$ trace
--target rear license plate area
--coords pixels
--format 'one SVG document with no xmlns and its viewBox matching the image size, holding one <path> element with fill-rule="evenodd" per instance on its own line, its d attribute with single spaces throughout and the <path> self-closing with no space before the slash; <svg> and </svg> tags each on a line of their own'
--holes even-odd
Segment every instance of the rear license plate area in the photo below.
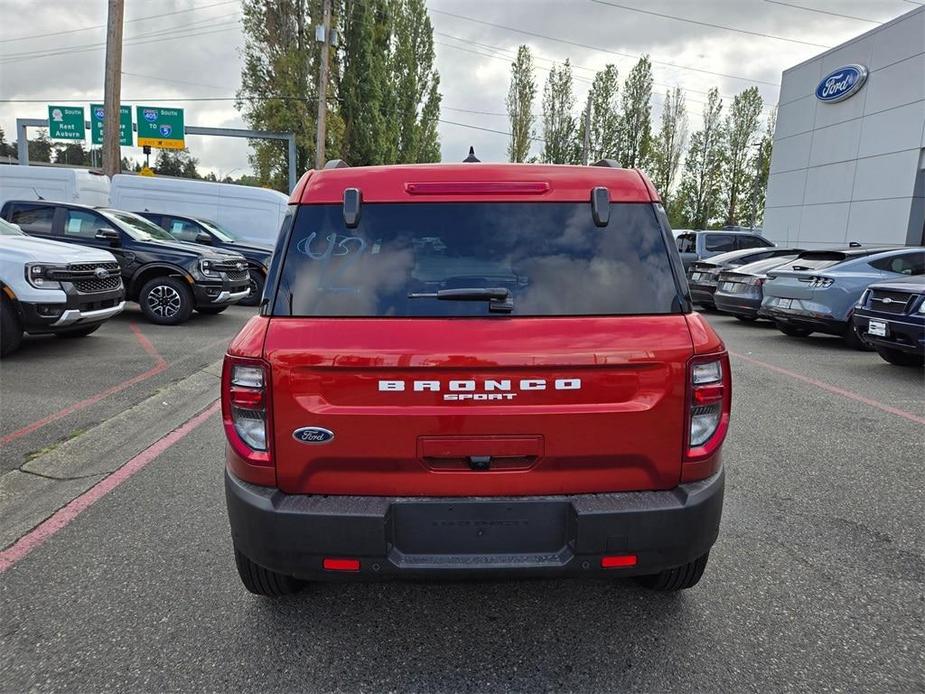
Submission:
<svg viewBox="0 0 925 694">
<path fill-rule="evenodd" d="M 472 555 L 546 553 L 557 552 L 567 544 L 571 506 L 564 502 L 403 502 L 392 504 L 390 511 L 390 543 L 399 553 L 414 555 Z"/>
</svg>

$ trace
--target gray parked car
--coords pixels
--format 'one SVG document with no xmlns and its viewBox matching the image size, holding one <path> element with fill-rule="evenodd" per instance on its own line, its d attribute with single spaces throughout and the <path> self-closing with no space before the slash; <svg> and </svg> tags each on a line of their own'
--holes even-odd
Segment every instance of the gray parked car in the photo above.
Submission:
<svg viewBox="0 0 925 694">
<path fill-rule="evenodd" d="M 833 251 L 812 251 L 801 254 L 795 261 L 768 272 L 768 280 L 764 286 L 763 312 L 774 320 L 778 328 L 787 335 L 801 337 L 817 332 L 841 336 L 853 347 L 863 349 L 864 345 L 851 323 L 853 310 L 864 290 L 874 282 L 894 278 L 925 274 L 925 250 L 921 247 L 905 247 L 890 250 L 863 248 Z"/>
<path fill-rule="evenodd" d="M 677 235 L 676 244 L 686 271 L 693 262 L 733 251 L 752 248 L 773 247 L 773 243 L 756 233 L 748 231 L 693 231 Z"/>
<path fill-rule="evenodd" d="M 795 257 L 802 250 L 774 247 L 767 247 L 751 248 L 729 252 L 691 263 L 688 269 L 688 282 L 692 299 L 695 304 L 705 308 L 714 308 L 714 293 L 717 287 L 718 276 L 724 270 L 741 266 L 760 260 L 782 256 Z M 785 257 L 781 262 L 785 262 L 789 258 Z"/>
</svg>

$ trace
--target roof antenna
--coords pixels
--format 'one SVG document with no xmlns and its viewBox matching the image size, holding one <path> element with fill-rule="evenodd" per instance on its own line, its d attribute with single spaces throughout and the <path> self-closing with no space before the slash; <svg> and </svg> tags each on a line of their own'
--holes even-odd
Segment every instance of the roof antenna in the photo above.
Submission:
<svg viewBox="0 0 925 694">
<path fill-rule="evenodd" d="M 32 188 L 32 189 L 36 196 L 37 200 L 42 201 L 46 200 L 45 199 L 45 198 L 41 196 L 35 187 Z"/>
<path fill-rule="evenodd" d="M 465 163 L 479 163 L 480 161 L 476 156 L 474 151 L 474 147 L 470 145 L 468 156 L 462 161 Z"/>
</svg>

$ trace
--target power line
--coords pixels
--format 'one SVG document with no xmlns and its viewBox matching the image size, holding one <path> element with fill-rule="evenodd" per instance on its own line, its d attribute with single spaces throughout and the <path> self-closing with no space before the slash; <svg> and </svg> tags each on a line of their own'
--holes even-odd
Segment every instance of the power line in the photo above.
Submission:
<svg viewBox="0 0 925 694">
<path fill-rule="evenodd" d="M 666 19 L 683 22 L 706 27 L 714 28 L 749 35 L 820 48 L 831 48 L 831 46 L 760 32 L 717 24 L 709 22 L 681 17 L 674 15 L 647 10 L 611 2 L 607 0 L 589 0 L 591 2 L 616 8 Z"/>
<path fill-rule="evenodd" d="M 438 118 L 438 121 L 442 123 L 477 130 L 499 134 L 511 137 L 512 133 L 500 130 L 456 122 Z M 544 138 L 531 137 L 529 139 L 534 141 L 545 142 Z"/>
<path fill-rule="evenodd" d="M 637 59 L 641 58 L 641 55 L 628 53 L 570 40 L 486 21 L 458 14 L 432 8 L 428 8 L 429 13 L 444 15 L 471 22 L 521 34 L 557 42 L 590 50 Z M 694 67 L 650 58 L 653 63 L 668 66 L 673 68 L 698 72 L 731 79 L 735 79 L 758 84 L 762 84 L 774 87 L 780 87 L 779 83 L 771 82 Z"/>
<path fill-rule="evenodd" d="M 123 44 L 127 46 L 135 46 L 187 38 L 191 38 L 234 30 L 240 26 L 235 22 L 229 25 L 215 25 L 211 29 L 192 33 L 176 34 L 148 40 L 139 40 Z M 12 57 L 0 56 L 0 64 L 9 64 L 41 58 L 77 53 L 93 52 L 104 49 L 105 45 L 89 47 L 78 50 L 65 50 L 42 53 L 19 57 Z"/>
<path fill-rule="evenodd" d="M 794 8 L 805 11 L 831 16 L 859 21 L 878 25 L 882 23 L 881 21 L 868 19 L 836 12 L 829 11 L 790 3 L 779 0 L 763 0 L 768 3 Z"/>
<path fill-rule="evenodd" d="M 221 86 L 174 79 L 128 72 L 123 71 L 122 75 L 165 82 L 185 85 L 202 87 L 211 89 L 224 90 L 230 88 L 227 86 Z"/>
<path fill-rule="evenodd" d="M 97 29 L 105 28 L 107 24 L 101 24 L 68 30 L 9 38 L 0 39 L 0 43 L 5 43 L 38 38 L 44 38 L 68 34 Z M 134 19 L 125 20 L 125 23 L 138 22 L 156 18 L 175 15 L 209 8 L 228 4 L 239 3 L 241 0 L 223 0 L 223 1 L 208 5 L 198 6 L 180 10 L 142 17 Z"/>
</svg>

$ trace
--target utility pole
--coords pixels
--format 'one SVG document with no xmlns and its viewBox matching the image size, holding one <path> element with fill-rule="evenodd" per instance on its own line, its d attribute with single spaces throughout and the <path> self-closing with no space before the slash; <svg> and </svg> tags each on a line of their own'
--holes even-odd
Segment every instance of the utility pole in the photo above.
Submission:
<svg viewBox="0 0 925 694">
<path fill-rule="evenodd" d="M 323 29 L 318 89 L 318 102 L 315 169 L 322 169 L 325 163 L 326 117 L 326 95 L 328 79 L 329 47 L 331 16 L 331 0 L 323 0 Z M 316 30 L 316 40 L 319 34 Z"/>
<path fill-rule="evenodd" d="M 584 133 L 582 155 L 582 165 L 588 165 L 590 153 L 590 127 L 591 105 L 591 95 L 589 92 L 584 116 Z"/>
<path fill-rule="evenodd" d="M 120 125 L 121 76 L 124 0 L 108 0 L 107 40 L 106 45 L 104 91 L 103 164 L 103 171 L 109 178 L 121 172 Z"/>
</svg>

